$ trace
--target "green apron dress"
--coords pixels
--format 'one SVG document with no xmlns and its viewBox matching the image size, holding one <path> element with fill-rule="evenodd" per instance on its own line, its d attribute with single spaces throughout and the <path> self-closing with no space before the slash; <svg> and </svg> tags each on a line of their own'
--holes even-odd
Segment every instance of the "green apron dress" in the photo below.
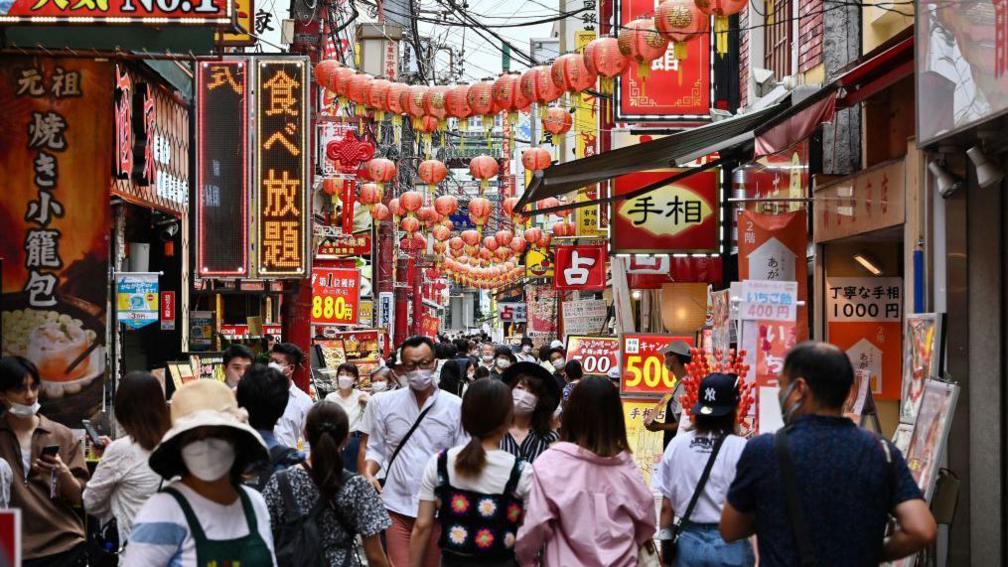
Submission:
<svg viewBox="0 0 1008 567">
<path fill-rule="evenodd" d="M 172 488 L 165 489 L 178 503 L 186 518 L 190 532 L 195 540 L 197 567 L 273 567 L 274 563 L 273 555 L 257 528 L 255 512 L 245 491 L 239 487 L 238 491 L 242 506 L 248 524 L 249 534 L 240 538 L 225 540 L 209 540 L 203 530 L 198 519 L 184 496 Z"/>
</svg>

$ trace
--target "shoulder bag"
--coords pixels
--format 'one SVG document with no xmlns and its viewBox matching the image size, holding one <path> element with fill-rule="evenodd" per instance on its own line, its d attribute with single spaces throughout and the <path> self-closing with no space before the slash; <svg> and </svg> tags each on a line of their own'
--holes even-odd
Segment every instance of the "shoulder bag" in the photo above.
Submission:
<svg viewBox="0 0 1008 567">
<path fill-rule="evenodd" d="M 799 558 L 799 566 L 804 567 L 814 567 L 816 563 L 811 537 L 808 531 L 808 525 L 804 520 L 802 512 L 796 477 L 787 438 L 787 427 L 778 430 L 774 436 L 774 448 L 777 457 L 783 483 L 788 516 L 797 547 Z"/>
<path fill-rule="evenodd" d="M 681 533 L 683 526 L 689 519 L 709 478 L 712 469 L 726 436 L 721 436 L 716 440 L 711 453 L 692 496 L 684 512 L 673 525 L 671 539 L 663 541 L 663 548 L 664 562 L 669 564 L 673 562 L 676 552 L 677 541 Z"/>
<path fill-rule="evenodd" d="M 392 470 L 392 466 L 403 447 L 415 431 L 428 412 L 437 404 L 437 398 L 435 397 L 430 406 L 429 406 L 421 412 L 415 421 L 397 446 L 390 459 L 386 467 L 385 477 L 379 479 L 379 484 L 383 487 L 385 486 L 388 476 Z"/>
</svg>

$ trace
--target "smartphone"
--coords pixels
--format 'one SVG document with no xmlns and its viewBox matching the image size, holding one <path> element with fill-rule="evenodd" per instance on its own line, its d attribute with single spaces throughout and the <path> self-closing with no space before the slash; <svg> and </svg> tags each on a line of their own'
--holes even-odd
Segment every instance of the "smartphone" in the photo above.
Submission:
<svg viewBox="0 0 1008 567">
<path fill-rule="evenodd" d="M 82 425 L 93 446 L 100 450 L 105 449 L 105 444 L 100 439 L 99 433 L 88 419 L 82 419 Z"/>
<path fill-rule="evenodd" d="M 60 447 L 57 445 L 51 445 L 43 448 L 41 452 L 41 456 L 45 457 L 46 456 L 53 457 L 57 455 Z"/>
</svg>

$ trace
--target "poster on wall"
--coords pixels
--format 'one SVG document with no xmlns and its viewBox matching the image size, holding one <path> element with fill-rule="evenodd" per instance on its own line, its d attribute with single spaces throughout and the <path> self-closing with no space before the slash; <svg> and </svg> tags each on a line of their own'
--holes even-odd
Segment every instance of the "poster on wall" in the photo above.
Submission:
<svg viewBox="0 0 1008 567">
<path fill-rule="evenodd" d="M 806 254 L 807 240 L 807 223 L 805 211 L 799 211 L 782 214 L 762 214 L 750 211 L 742 211 L 738 219 L 739 241 L 739 280 L 759 280 L 796 282 L 796 317 L 798 340 L 806 340 L 808 336 L 808 323 L 807 306 L 799 304 L 807 300 Z"/>
<path fill-rule="evenodd" d="M 653 432 L 646 429 L 645 422 L 655 409 L 655 399 L 649 398 L 622 398 L 622 403 L 628 443 L 635 463 L 644 479 L 646 485 L 650 488 L 652 479 L 664 453 L 663 436 L 661 431 Z M 665 419 L 664 412 L 660 409 L 654 419 L 661 422 Z"/>
<path fill-rule="evenodd" d="M 902 277 L 827 277 L 825 307 L 827 318 L 828 341 L 844 350 L 850 359 L 855 371 L 864 370 L 870 374 L 870 389 L 875 400 L 900 400 L 902 384 L 902 308 L 903 302 Z"/>
<path fill-rule="evenodd" d="M 712 292 L 710 295 L 711 299 L 712 324 L 711 329 L 711 347 L 713 351 L 727 351 L 731 344 L 730 291 L 726 289 Z"/>
<path fill-rule="evenodd" d="M 578 360 L 581 364 L 585 375 L 593 375 L 613 377 L 619 376 L 619 360 L 620 340 L 615 337 L 596 337 L 568 335 L 565 349 L 567 361 Z"/>
<path fill-rule="evenodd" d="M 929 378 L 925 384 L 916 422 L 905 456 L 907 465 L 910 471 L 926 499 L 930 500 L 946 446 L 952 419 L 959 393 L 959 386 Z"/>
<path fill-rule="evenodd" d="M 608 307 L 605 299 L 582 299 L 563 302 L 563 326 L 565 335 L 589 335 L 603 332 L 603 326 L 607 321 Z"/>
<path fill-rule="evenodd" d="M 210 311 L 190 311 L 189 319 L 190 331 L 190 350 L 196 352 L 211 350 L 215 332 L 214 328 L 215 324 L 214 312 Z"/>
<path fill-rule="evenodd" d="M 900 415 L 900 423 L 914 423 L 923 397 L 925 382 L 928 378 L 940 378 L 943 337 L 942 315 L 937 313 L 922 313 L 920 314 L 908 314 L 905 321 L 903 355 L 903 372 Z"/>
<path fill-rule="evenodd" d="M 618 78 L 615 90 L 615 122 L 651 122 L 677 120 L 709 120 L 712 98 L 711 33 L 699 33 L 688 40 L 678 58 L 675 46 L 670 43 L 664 55 L 650 63 L 649 68 L 641 73 L 634 64 Z M 615 0 L 615 10 L 621 26 L 637 18 L 654 16 L 656 3 L 652 0 Z"/>
<path fill-rule="evenodd" d="M 317 325 L 358 325 L 361 285 L 360 270 L 350 268 L 330 268 L 314 267 L 312 271 L 312 300 L 311 323 Z"/>
<path fill-rule="evenodd" d="M 116 319 L 128 329 L 138 329 L 157 322 L 159 318 L 159 290 L 158 273 L 118 273 L 115 278 L 116 292 Z"/>
<path fill-rule="evenodd" d="M 106 368 L 106 306 L 108 301 L 110 212 L 108 197 L 112 169 L 114 65 L 82 58 L 3 57 L 0 66 L 0 100 L 6 101 L 4 146 L 0 154 L 0 176 L 4 181 L 3 205 L 0 210 L 0 257 L 4 258 L 0 303 L 3 331 L 2 354 L 22 356 L 34 362 L 40 371 L 42 414 L 74 428 L 82 418 L 91 418 L 100 408 Z"/>
<path fill-rule="evenodd" d="M 528 288 L 526 292 L 527 312 L 527 336 L 534 338 L 555 338 L 557 334 L 558 314 L 558 293 L 550 286 L 539 285 Z"/>
<path fill-rule="evenodd" d="M 675 341 L 683 341 L 692 347 L 695 343 L 694 337 L 688 336 L 638 334 L 624 334 L 621 339 L 621 353 L 622 371 L 620 381 L 620 394 L 640 396 L 660 396 L 672 392 L 677 384 L 677 378 L 668 371 L 664 364 L 664 356 L 660 351 Z"/>
<path fill-rule="evenodd" d="M 720 174 L 717 169 L 696 173 L 653 191 L 631 198 L 613 201 L 610 219 L 611 227 L 610 254 L 719 254 L 721 250 L 720 229 L 721 214 L 720 203 Z M 676 170 L 636 172 L 617 178 L 614 183 L 614 195 L 623 195 L 672 176 Z"/>
</svg>

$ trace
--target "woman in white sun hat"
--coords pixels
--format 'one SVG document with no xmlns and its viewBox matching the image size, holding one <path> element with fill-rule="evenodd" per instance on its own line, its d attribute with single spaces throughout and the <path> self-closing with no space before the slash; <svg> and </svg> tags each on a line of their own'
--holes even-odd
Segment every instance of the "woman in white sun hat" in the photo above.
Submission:
<svg viewBox="0 0 1008 567">
<path fill-rule="evenodd" d="M 171 426 L 150 456 L 149 467 L 166 479 L 181 477 L 167 484 L 164 490 L 152 496 L 137 514 L 122 564 L 126 567 L 156 567 L 179 565 L 202 567 L 239 564 L 243 567 L 269 567 L 275 565 L 269 513 L 260 493 L 241 485 L 241 474 L 249 464 L 268 458 L 264 441 L 248 423 L 245 410 L 238 408 L 234 395 L 226 385 L 214 380 L 197 380 L 175 391 L 171 405 Z"/>
</svg>

